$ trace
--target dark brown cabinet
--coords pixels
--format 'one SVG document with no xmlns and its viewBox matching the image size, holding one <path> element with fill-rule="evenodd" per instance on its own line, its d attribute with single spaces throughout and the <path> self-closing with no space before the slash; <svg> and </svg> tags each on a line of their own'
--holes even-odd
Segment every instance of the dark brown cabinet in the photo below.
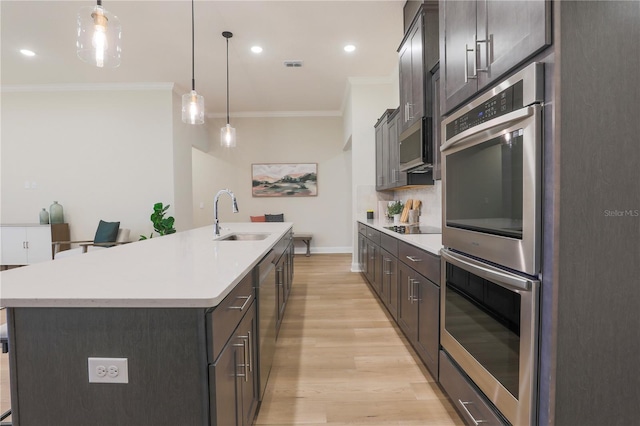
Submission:
<svg viewBox="0 0 640 426">
<path fill-rule="evenodd" d="M 404 39 L 399 49 L 400 112 L 400 121 L 399 125 L 401 133 L 423 118 L 424 116 L 424 63 L 423 56 L 424 20 L 422 12 L 419 12 Z"/>
<path fill-rule="evenodd" d="M 439 287 L 428 279 L 403 262 L 399 262 L 399 272 L 398 277 L 400 293 L 398 316 L 398 324 L 414 347 L 416 351 L 435 379 L 438 378 L 439 323 Z"/>
<path fill-rule="evenodd" d="M 365 243 L 367 247 L 366 252 L 368 257 L 366 263 L 366 267 L 365 274 L 369 282 L 377 293 L 380 294 L 380 274 L 379 270 L 380 262 L 380 255 L 379 246 L 372 241 L 367 239 Z"/>
<path fill-rule="evenodd" d="M 551 31 L 550 16 L 551 2 L 542 0 L 521 2 L 522 1 L 479 0 L 477 1 L 448 1 L 440 3 L 440 50 L 443 85 L 443 113 L 449 112 L 499 78 L 551 43 Z"/>
<path fill-rule="evenodd" d="M 431 71 L 432 98 L 433 128 L 433 145 L 434 149 L 433 178 L 435 180 L 440 180 L 442 171 L 441 166 L 441 153 L 440 149 L 441 143 L 441 122 L 442 118 L 441 109 L 441 95 L 440 76 L 439 63 Z"/>
<path fill-rule="evenodd" d="M 293 275 L 293 237 L 290 232 L 279 241 L 274 249 L 276 252 L 275 258 L 277 259 L 275 263 L 276 275 L 276 286 L 277 314 L 276 331 L 279 331 L 283 319 L 287 301 L 291 290 Z"/>
<path fill-rule="evenodd" d="M 407 185 L 407 172 L 400 172 L 400 160 L 399 143 L 400 121 L 401 116 L 399 108 L 395 110 L 386 110 L 375 125 L 376 159 L 376 190 L 390 190 Z"/>
<path fill-rule="evenodd" d="M 431 84 L 429 71 L 439 60 L 438 42 L 439 32 L 438 9 L 437 4 L 433 3 L 428 5 L 422 5 L 417 12 L 398 49 L 399 60 L 400 104 L 399 135 L 424 117 L 431 117 Z"/>
<path fill-rule="evenodd" d="M 397 317 L 398 288 L 397 283 L 397 259 L 385 250 L 381 249 L 381 273 L 380 298 L 395 320 Z"/>
<path fill-rule="evenodd" d="M 407 185 L 407 172 L 400 172 L 400 156 L 399 147 L 400 121 L 401 117 L 399 108 L 397 109 L 389 116 L 388 123 L 388 171 L 389 181 L 386 189 L 390 189 L 400 187 Z"/>
<path fill-rule="evenodd" d="M 212 424 L 223 425 L 250 425 L 256 412 L 258 398 L 257 383 L 256 330 L 255 305 L 252 303 L 247 312 L 230 339 L 223 349 L 215 363 L 209 366 L 209 380 L 211 404 L 211 418 Z"/>
<path fill-rule="evenodd" d="M 409 340 L 413 344 L 417 339 L 418 311 L 416 288 L 414 282 L 416 273 L 401 261 L 398 268 L 399 296 L 398 319 L 398 324 Z"/>
<path fill-rule="evenodd" d="M 389 121 L 389 117 L 395 110 L 389 109 L 384 112 L 375 125 L 375 142 L 376 164 L 376 190 L 382 190 L 392 188 L 392 178 L 390 170 L 390 144 Z"/>
<path fill-rule="evenodd" d="M 429 280 L 421 276 L 415 278 L 414 285 L 416 286 L 418 310 L 418 322 L 417 337 L 415 347 L 420 357 L 434 377 L 438 379 L 439 371 L 438 364 L 439 339 L 440 299 L 440 288 Z"/>
</svg>

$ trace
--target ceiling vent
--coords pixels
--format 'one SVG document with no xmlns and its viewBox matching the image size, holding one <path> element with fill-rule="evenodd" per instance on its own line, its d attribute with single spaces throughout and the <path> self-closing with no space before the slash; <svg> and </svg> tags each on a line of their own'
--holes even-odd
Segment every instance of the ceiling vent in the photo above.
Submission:
<svg viewBox="0 0 640 426">
<path fill-rule="evenodd" d="M 294 68 L 298 68 L 302 67 L 303 61 L 299 60 L 287 60 L 289 61 L 284 61 L 284 65 L 285 67 Z"/>
</svg>

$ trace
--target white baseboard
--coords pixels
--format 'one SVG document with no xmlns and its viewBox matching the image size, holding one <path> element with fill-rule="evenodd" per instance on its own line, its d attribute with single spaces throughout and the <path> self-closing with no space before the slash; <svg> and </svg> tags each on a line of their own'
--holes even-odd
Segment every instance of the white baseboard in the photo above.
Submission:
<svg viewBox="0 0 640 426">
<path fill-rule="evenodd" d="M 359 267 L 361 266 L 357 263 L 352 263 L 351 268 L 351 272 L 358 273 L 365 272 Z"/>
<path fill-rule="evenodd" d="M 314 247 L 312 246 L 310 250 L 311 254 L 352 254 L 353 250 L 352 246 L 338 247 Z M 306 254 L 306 247 L 295 247 L 295 254 L 302 254 L 302 255 Z"/>
</svg>

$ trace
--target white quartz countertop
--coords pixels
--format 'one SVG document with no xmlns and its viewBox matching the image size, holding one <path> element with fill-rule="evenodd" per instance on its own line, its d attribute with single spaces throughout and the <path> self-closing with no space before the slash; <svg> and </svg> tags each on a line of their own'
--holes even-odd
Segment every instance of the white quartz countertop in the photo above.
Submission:
<svg viewBox="0 0 640 426">
<path fill-rule="evenodd" d="M 395 232 L 391 230 L 385 229 L 385 227 L 392 226 L 394 225 L 385 221 L 376 219 L 358 219 L 359 222 L 369 226 L 384 233 L 392 236 L 400 240 L 436 255 L 440 256 L 440 249 L 443 247 L 442 242 L 442 234 L 403 234 Z"/>
<path fill-rule="evenodd" d="M 219 238 L 231 233 L 269 233 L 267 239 L 255 241 L 215 241 L 213 225 L 70 257 L 35 264 L 0 272 L 0 307 L 156 307 L 215 307 L 270 250 L 288 230 L 292 228 L 293 223 L 224 223 Z"/>
</svg>

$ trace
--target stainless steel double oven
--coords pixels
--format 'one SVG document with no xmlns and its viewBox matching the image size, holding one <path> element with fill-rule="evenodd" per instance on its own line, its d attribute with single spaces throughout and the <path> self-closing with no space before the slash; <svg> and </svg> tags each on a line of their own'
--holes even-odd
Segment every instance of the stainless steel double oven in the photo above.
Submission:
<svg viewBox="0 0 640 426">
<path fill-rule="evenodd" d="M 443 230 L 441 313 L 441 344 L 446 353 L 509 423 L 519 425 L 534 424 L 536 415 L 538 320 L 540 280 L 541 237 L 542 136 L 543 64 L 533 63 L 448 117 L 442 123 L 443 211 Z M 472 421 L 477 421 L 464 401 L 459 401 L 461 409 L 469 413 Z"/>
</svg>

